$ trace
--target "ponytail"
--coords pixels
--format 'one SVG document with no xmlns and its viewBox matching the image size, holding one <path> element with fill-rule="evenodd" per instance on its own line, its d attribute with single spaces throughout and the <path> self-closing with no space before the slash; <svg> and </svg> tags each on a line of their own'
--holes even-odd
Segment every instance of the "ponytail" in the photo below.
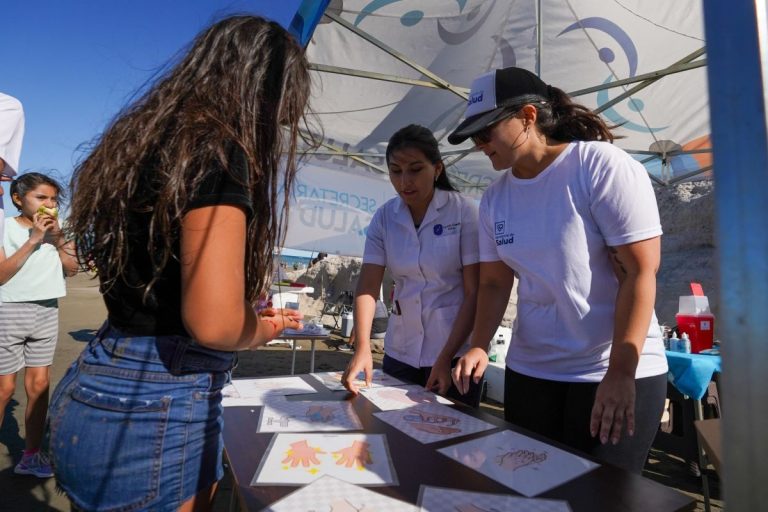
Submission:
<svg viewBox="0 0 768 512">
<path fill-rule="evenodd" d="M 602 118 L 584 106 L 573 102 L 571 98 L 561 89 L 549 85 L 548 90 L 548 101 L 535 104 L 538 111 L 538 118 L 536 123 L 539 131 L 549 138 L 560 141 L 567 142 L 576 140 L 589 141 L 604 141 L 613 142 L 617 137 L 612 132 L 617 126 L 608 126 Z"/>
</svg>

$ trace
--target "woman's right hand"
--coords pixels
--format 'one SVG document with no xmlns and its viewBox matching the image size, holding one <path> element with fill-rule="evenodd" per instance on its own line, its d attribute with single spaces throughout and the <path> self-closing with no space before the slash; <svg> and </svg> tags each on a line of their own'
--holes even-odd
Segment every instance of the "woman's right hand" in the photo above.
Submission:
<svg viewBox="0 0 768 512">
<path fill-rule="evenodd" d="M 365 375 L 366 386 L 370 387 L 373 375 L 373 368 L 371 350 L 358 349 L 350 361 L 342 376 L 341 382 L 347 390 L 356 395 L 359 393 L 359 388 L 356 383 L 358 374 L 363 371 Z"/>
<path fill-rule="evenodd" d="M 470 388 L 470 377 L 478 384 L 488 365 L 488 356 L 486 351 L 477 347 L 473 347 L 462 357 L 458 361 L 452 372 L 452 378 L 455 386 L 461 394 L 466 394 Z"/>
</svg>

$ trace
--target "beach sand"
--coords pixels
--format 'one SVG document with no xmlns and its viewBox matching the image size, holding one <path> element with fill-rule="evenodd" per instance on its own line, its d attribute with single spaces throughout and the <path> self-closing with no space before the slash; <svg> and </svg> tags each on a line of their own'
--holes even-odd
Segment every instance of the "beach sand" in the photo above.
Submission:
<svg viewBox="0 0 768 512">
<path fill-rule="evenodd" d="M 19 459 L 24 446 L 24 410 L 26 403 L 23 387 L 23 372 L 19 373 L 14 397 L 6 411 L 5 420 L 0 431 L 0 512 L 70 511 L 69 503 L 64 496 L 56 492 L 54 479 L 43 480 L 13 474 L 13 466 Z M 95 281 L 82 274 L 67 281 L 68 295 L 60 301 L 60 338 L 51 372 L 52 390 L 107 316 Z M 659 452 L 653 452 L 644 475 L 697 498 L 700 506 L 697 510 L 703 510 L 699 480 L 688 473 L 684 464 L 678 459 Z M 234 373 L 236 377 L 252 377 L 272 375 L 284 375 L 290 373 L 291 353 L 290 348 L 271 347 L 241 354 L 240 361 Z M 345 340 L 335 333 L 328 342 L 317 342 L 316 371 L 340 370 L 345 367 L 353 353 L 338 351 L 337 346 Z M 216 512 L 228 510 L 232 490 L 230 479 L 226 477 L 221 483 L 214 508 Z M 309 342 L 300 342 L 301 349 L 297 351 L 296 373 L 309 372 Z M 721 510 L 718 478 L 710 471 L 710 492 L 715 498 L 713 510 Z M 482 403 L 483 410 L 501 416 L 501 409 L 497 403 Z M 381 354 L 374 354 L 375 365 L 380 366 Z"/>
</svg>

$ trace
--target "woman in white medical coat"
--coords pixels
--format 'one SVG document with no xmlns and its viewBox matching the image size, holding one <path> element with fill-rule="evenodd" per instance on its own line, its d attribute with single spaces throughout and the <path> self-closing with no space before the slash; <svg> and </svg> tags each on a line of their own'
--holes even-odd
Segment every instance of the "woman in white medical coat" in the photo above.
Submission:
<svg viewBox="0 0 768 512">
<path fill-rule="evenodd" d="M 410 124 L 392 135 L 387 148 L 386 157 L 390 179 L 398 195 L 377 209 L 368 228 L 362 268 L 357 286 L 354 307 L 354 326 L 358 347 L 344 374 L 343 382 L 351 392 L 358 393 L 355 377 L 364 370 L 367 383 L 371 382 L 372 366 L 370 335 L 375 306 L 386 267 L 390 270 L 396 285 L 384 346 L 383 371 L 393 376 L 423 385 L 442 394 L 452 389 L 450 372 L 454 359 L 466 352 L 474 318 L 478 277 L 477 207 L 471 200 L 460 195 L 449 182 L 436 139 L 427 128 Z M 479 383 L 475 391 L 460 398 L 469 403 L 479 403 Z M 454 396 L 460 397 L 453 387 Z"/>
</svg>

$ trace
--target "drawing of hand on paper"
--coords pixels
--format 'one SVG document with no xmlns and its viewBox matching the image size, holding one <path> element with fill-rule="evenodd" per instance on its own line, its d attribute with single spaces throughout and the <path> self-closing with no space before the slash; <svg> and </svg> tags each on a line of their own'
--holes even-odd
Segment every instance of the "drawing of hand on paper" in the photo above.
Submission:
<svg viewBox="0 0 768 512">
<path fill-rule="evenodd" d="M 369 507 L 365 505 L 360 509 L 351 504 L 346 500 L 339 500 L 331 503 L 331 508 L 330 512 L 377 512 L 377 510 Z"/>
<path fill-rule="evenodd" d="M 338 456 L 337 465 L 344 465 L 349 468 L 356 464 L 359 469 L 363 469 L 366 464 L 372 464 L 372 458 L 369 449 L 369 443 L 360 441 L 354 441 L 352 445 L 332 453 L 333 455 Z"/>
<path fill-rule="evenodd" d="M 309 419 L 310 422 L 321 423 L 327 423 L 334 419 L 336 410 L 334 407 L 326 406 L 308 406 L 305 416 Z"/>
<path fill-rule="evenodd" d="M 520 449 L 515 451 L 507 452 L 497 457 L 496 462 L 501 468 L 513 471 L 523 467 L 544 462 L 547 458 L 547 452 L 542 452 L 538 453 L 528 450 L 524 450 Z"/>
<path fill-rule="evenodd" d="M 311 464 L 320 465 L 321 461 L 317 458 L 317 454 L 325 454 L 320 448 L 312 448 L 306 440 L 293 443 L 289 446 L 291 447 L 286 453 L 286 458 L 282 462 L 283 464 L 290 463 L 292 467 L 296 467 L 300 464 L 304 467 L 309 467 L 311 462 Z"/>
<path fill-rule="evenodd" d="M 410 423 L 414 428 L 430 433 L 444 435 L 461 432 L 461 428 L 451 426 L 460 422 L 458 418 L 441 415 L 433 413 L 427 413 L 417 410 L 403 414 L 403 420 Z"/>
</svg>

